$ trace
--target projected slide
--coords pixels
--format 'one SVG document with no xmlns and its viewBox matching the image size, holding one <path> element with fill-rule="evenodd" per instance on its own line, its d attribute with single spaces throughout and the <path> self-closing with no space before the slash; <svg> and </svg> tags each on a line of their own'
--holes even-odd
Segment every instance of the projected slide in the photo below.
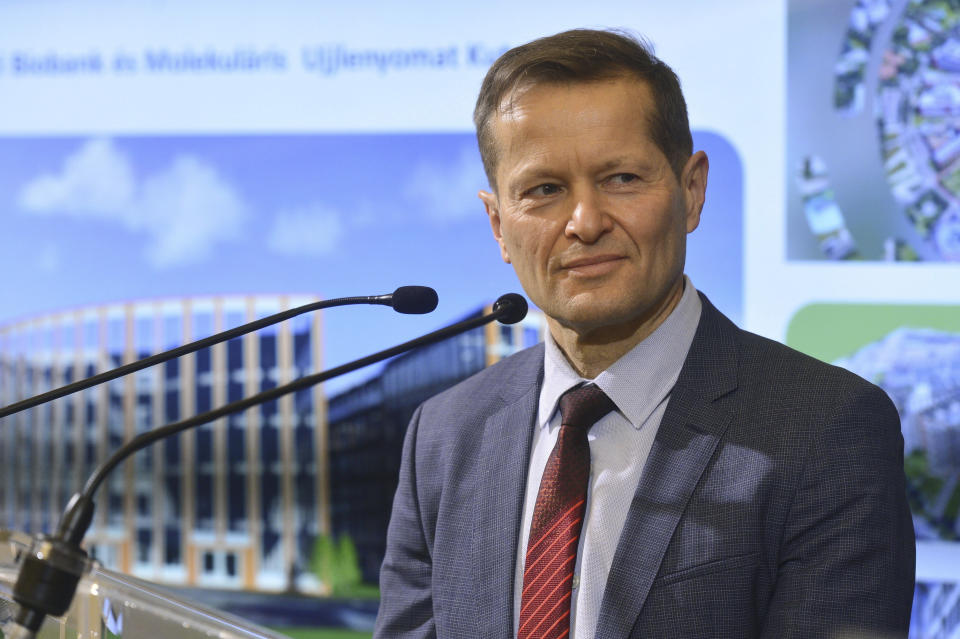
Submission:
<svg viewBox="0 0 960 639">
<path fill-rule="evenodd" d="M 792 1 L 789 38 L 790 82 L 788 113 L 788 254 L 791 259 L 918 261 L 959 261 L 960 255 L 960 90 L 956 85 L 960 66 L 960 12 L 954 4 L 932 0 L 898 2 L 891 0 L 859 0 L 855 3 L 822 3 L 813 8 L 807 3 Z"/>
<path fill-rule="evenodd" d="M 477 192 L 487 186 L 473 133 L 397 133 L 57 136 L 6 138 L 0 149 L 0 189 L 8 216 L 0 245 L 9 268 L 22 271 L 0 326 L 0 404 L 97 371 L 106 359 L 113 366 L 301 302 L 303 297 L 384 291 L 395 278 L 434 285 L 454 316 L 470 313 L 516 286 L 510 266 L 502 264 Z M 383 555 L 403 433 L 415 404 L 494 360 L 542 339 L 542 320 L 536 312 L 519 329 L 470 335 L 423 355 L 420 363 L 368 370 L 286 403 L 277 402 L 198 431 L 163 447 L 162 483 L 152 481 L 151 455 L 142 454 L 136 473 L 136 518 L 125 519 L 124 483 L 111 482 L 106 526 L 91 530 L 91 548 L 103 563 L 148 578 L 181 585 L 342 593 L 341 577 L 323 567 L 346 552 L 355 574 L 375 584 Z M 305 320 L 229 343 L 225 349 L 138 373 L 133 386 L 113 384 L 106 395 L 86 391 L 75 404 L 65 400 L 10 421 L 0 440 L 7 485 L 29 476 L 31 489 L 6 500 L 9 524 L 25 530 L 51 527 L 70 487 L 34 470 L 45 465 L 68 477 L 89 473 L 104 428 L 113 446 L 123 440 L 125 419 L 137 433 L 408 339 L 414 323 L 423 333 L 443 323 L 432 316 L 384 318 L 385 310 L 356 308 L 323 313 L 322 322 Z M 695 131 L 695 145 L 708 153 L 714 166 L 702 222 L 690 239 L 688 273 L 722 310 L 738 321 L 743 313 L 743 164 L 730 143 L 718 134 Z M 37 441 L 31 456 L 15 456 L 15 440 Z M 72 442 L 83 439 L 83 464 Z M 325 520 L 331 533 L 316 533 Z M 125 417 L 125 403 L 138 407 Z M 317 470 L 329 462 L 330 476 Z"/>
</svg>

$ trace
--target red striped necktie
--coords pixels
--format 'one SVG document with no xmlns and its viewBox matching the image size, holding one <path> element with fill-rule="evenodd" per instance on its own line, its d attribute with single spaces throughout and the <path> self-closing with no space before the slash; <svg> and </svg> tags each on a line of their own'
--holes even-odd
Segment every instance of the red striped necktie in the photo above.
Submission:
<svg viewBox="0 0 960 639">
<path fill-rule="evenodd" d="M 562 422 L 558 438 L 545 467 L 534 509 L 525 560 L 518 639 L 558 639 L 569 636 L 572 587 L 579 538 L 585 513 L 590 469 L 590 452 L 587 433 L 594 423 L 616 407 L 602 390 L 592 384 L 577 387 L 566 392 L 559 400 Z"/>
</svg>

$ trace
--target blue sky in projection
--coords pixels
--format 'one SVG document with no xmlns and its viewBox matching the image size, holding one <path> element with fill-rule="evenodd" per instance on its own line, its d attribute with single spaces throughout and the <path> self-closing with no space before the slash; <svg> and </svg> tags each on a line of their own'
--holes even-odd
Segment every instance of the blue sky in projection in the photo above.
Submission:
<svg viewBox="0 0 960 639">
<path fill-rule="evenodd" d="M 422 317 L 398 316 L 383 308 L 344 308 L 325 313 L 327 367 L 439 327 L 510 291 L 521 291 L 510 267 L 502 263 L 476 192 L 487 185 L 472 133 L 422 134 L 185 136 L 93 138 L 6 138 L 0 146 L 0 256 L 6 275 L 0 298 L 0 321 L 84 305 L 145 298 L 228 293 L 313 293 L 328 297 L 385 293 L 405 284 L 426 284 L 438 290 L 441 305 L 434 314 Z M 695 133 L 695 144 L 712 158 L 708 197 L 701 226 L 690 238 L 687 270 L 696 285 L 735 321 L 742 317 L 742 168 L 736 153 L 723 138 L 711 133 Z"/>
</svg>

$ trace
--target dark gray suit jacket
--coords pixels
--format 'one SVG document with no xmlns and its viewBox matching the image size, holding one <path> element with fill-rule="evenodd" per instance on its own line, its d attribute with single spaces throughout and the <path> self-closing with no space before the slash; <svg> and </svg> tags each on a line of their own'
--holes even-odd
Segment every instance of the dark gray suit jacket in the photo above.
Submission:
<svg viewBox="0 0 960 639">
<path fill-rule="evenodd" d="M 908 627 L 914 584 L 914 533 L 905 495 L 901 434 L 897 412 L 884 392 L 847 371 L 824 364 L 764 338 L 739 330 L 704 298 L 701 320 L 637 487 L 606 586 L 595 636 L 599 638 L 832 637 L 849 631 L 905 637 Z M 507 359 L 424 403 L 415 413 L 407 433 L 381 577 L 381 602 L 375 637 L 511 638 L 514 576 L 525 481 L 543 369 L 542 344 Z"/>
</svg>

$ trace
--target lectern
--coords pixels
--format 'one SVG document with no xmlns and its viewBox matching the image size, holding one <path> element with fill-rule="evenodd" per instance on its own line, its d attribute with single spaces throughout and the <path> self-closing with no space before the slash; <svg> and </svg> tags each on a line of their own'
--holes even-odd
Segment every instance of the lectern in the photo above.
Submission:
<svg viewBox="0 0 960 639">
<path fill-rule="evenodd" d="M 170 639 L 194 639 L 215 637 L 219 639 L 286 639 L 286 637 L 231 615 L 183 601 L 144 582 L 103 568 L 97 561 L 91 559 L 86 567 L 69 610 L 62 618 L 47 617 L 37 637 L 41 639 Z M 13 617 L 16 611 L 12 593 L 22 557 L 31 550 L 32 538 L 22 533 L 0 530 L 0 629 L 5 637 L 12 636 Z"/>
</svg>

